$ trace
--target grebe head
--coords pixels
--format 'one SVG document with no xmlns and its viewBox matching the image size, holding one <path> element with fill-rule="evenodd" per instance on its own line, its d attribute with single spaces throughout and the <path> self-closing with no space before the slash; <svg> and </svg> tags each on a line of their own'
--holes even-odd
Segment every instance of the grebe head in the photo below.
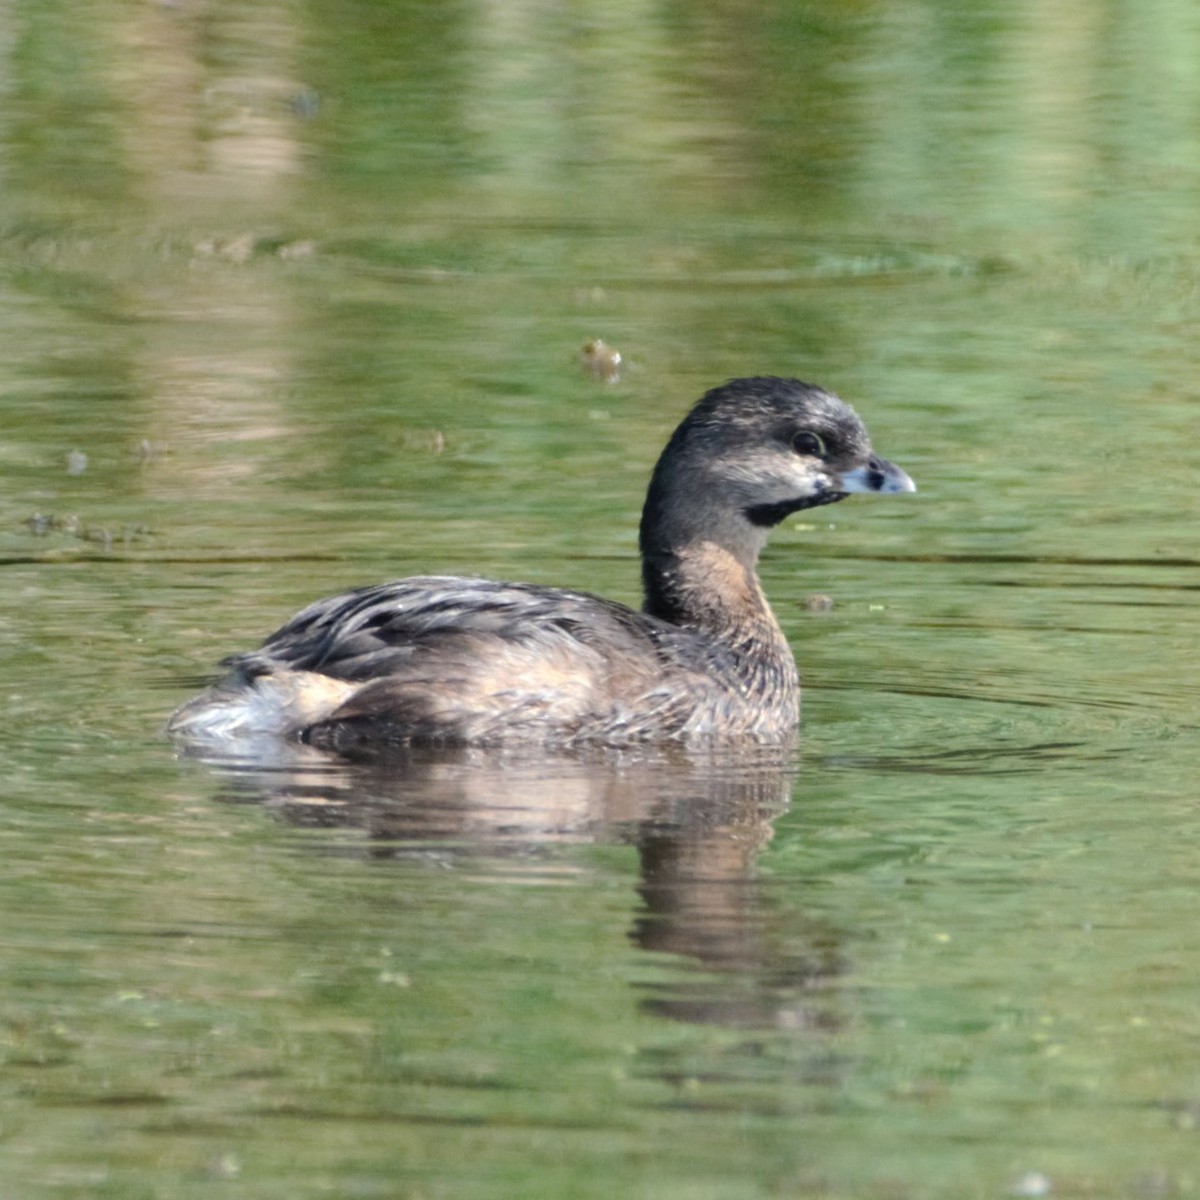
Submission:
<svg viewBox="0 0 1200 1200">
<path fill-rule="evenodd" d="M 715 541 L 744 561 L 755 558 L 769 529 L 795 511 L 836 502 L 855 492 L 915 492 L 915 483 L 900 467 L 874 454 L 865 427 L 849 404 L 821 388 L 791 379 L 760 377 L 732 381 L 705 394 L 674 433 L 655 469 L 642 520 L 642 549 L 647 554 L 662 553 L 694 540 Z"/>
</svg>

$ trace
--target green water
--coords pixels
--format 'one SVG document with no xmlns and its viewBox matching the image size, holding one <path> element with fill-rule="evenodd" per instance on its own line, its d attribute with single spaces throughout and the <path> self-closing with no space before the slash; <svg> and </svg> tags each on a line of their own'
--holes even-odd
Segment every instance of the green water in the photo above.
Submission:
<svg viewBox="0 0 1200 1200">
<path fill-rule="evenodd" d="M 1200 12 L 1182 0 L 1110 3 L 469 3 L 22 3 L 0 16 L 0 318 L 0 757 L 0 1198 L 611 1197 L 693 1200 L 1195 1195 L 1200 1189 L 1200 808 L 1197 803 L 1197 334 L 1200 329 Z M 229 652 L 247 647 L 316 595 L 423 570 L 568 584 L 636 603 L 635 522 L 651 462 L 688 402 L 723 378 L 762 371 L 812 378 L 856 403 L 881 451 L 918 479 L 917 497 L 853 499 L 777 530 L 762 575 L 806 678 L 799 755 L 424 759 L 387 774 L 314 762 L 263 772 L 178 759 L 160 734 L 166 715 Z M 601 336 L 624 355 L 619 383 L 580 370 L 579 348 Z"/>
</svg>

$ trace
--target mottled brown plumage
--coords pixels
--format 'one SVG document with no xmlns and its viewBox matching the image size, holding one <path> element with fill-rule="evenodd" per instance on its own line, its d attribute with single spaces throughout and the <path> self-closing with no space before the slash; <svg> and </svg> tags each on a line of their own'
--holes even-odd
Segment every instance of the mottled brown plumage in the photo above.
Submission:
<svg viewBox="0 0 1200 1200">
<path fill-rule="evenodd" d="M 311 604 L 265 641 L 261 649 L 226 660 L 230 675 L 174 713 L 169 730 L 184 741 L 211 743 L 267 734 L 338 750 L 399 743 L 609 743 L 742 737 L 771 741 L 789 735 L 799 719 L 799 678 L 790 650 L 759 585 L 755 567 L 769 528 L 793 511 L 837 501 L 854 491 L 898 492 L 915 490 L 904 471 L 873 454 L 865 429 L 850 407 L 831 394 L 799 381 L 766 377 L 733 381 L 704 395 L 674 433 L 653 472 L 640 526 L 645 600 L 642 612 L 575 590 L 456 577 L 416 577 L 371 587 Z"/>
</svg>

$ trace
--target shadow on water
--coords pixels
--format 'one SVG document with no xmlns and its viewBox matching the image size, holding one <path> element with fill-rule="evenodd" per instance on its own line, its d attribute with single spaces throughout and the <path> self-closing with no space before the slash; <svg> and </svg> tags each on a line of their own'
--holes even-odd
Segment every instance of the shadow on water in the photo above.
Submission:
<svg viewBox="0 0 1200 1200">
<path fill-rule="evenodd" d="M 785 951 L 773 935 L 772 903 L 755 877 L 758 857 L 774 835 L 774 820 L 786 810 L 798 769 L 796 746 L 766 747 L 587 749 L 554 753 L 459 747 L 413 747 L 358 762 L 332 757 L 310 747 L 276 745 L 254 759 L 206 761 L 220 775 L 220 802 L 264 804 L 292 828 L 356 832 L 362 841 L 320 841 L 316 853 L 357 853 L 376 861 L 415 859 L 454 868 L 539 863 L 565 847 L 635 846 L 638 860 L 637 905 L 628 935 L 635 946 L 686 967 L 664 980 L 638 984 L 642 1011 L 677 1021 L 742 1029 L 834 1029 L 840 1022 L 820 1004 L 819 987 L 845 971 L 838 932 L 817 921 L 797 946 L 794 925 Z"/>
</svg>

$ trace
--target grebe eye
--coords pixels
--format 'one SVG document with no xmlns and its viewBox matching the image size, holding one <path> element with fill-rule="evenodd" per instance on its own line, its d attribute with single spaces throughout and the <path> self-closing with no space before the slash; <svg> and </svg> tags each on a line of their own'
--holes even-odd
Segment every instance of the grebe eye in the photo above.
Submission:
<svg viewBox="0 0 1200 1200">
<path fill-rule="evenodd" d="M 826 447 L 822 437 L 810 431 L 803 431 L 794 435 L 792 439 L 792 447 L 795 453 L 821 458 L 826 455 Z"/>
</svg>

